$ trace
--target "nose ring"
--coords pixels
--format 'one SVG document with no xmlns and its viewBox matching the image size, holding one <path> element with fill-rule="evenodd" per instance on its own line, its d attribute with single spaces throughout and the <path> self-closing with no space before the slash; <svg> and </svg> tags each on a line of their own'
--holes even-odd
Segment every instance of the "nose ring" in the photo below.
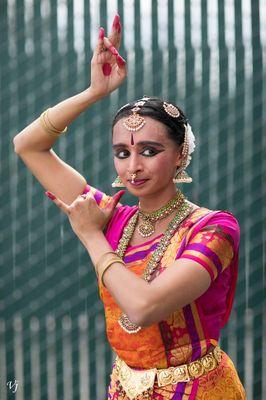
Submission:
<svg viewBox="0 0 266 400">
<path fill-rule="evenodd" d="M 137 175 L 138 174 L 134 173 L 132 174 L 131 175 L 131 183 L 134 183 L 135 179 Z"/>
</svg>

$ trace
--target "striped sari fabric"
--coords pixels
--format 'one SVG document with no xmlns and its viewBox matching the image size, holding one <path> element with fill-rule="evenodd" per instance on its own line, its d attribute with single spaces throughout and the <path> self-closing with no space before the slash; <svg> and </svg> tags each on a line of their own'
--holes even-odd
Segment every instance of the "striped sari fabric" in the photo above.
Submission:
<svg viewBox="0 0 266 400">
<path fill-rule="evenodd" d="M 138 333 L 129 334 L 120 327 L 118 319 L 122 311 L 118 306 L 106 288 L 100 285 L 99 290 L 105 311 L 107 338 L 114 352 L 130 366 L 137 369 L 166 368 L 191 362 L 203 356 L 214 346 L 218 344 L 221 330 L 228 320 L 232 306 L 237 278 L 239 238 L 239 227 L 237 221 L 233 215 L 226 211 L 212 211 L 206 208 L 200 207 L 191 213 L 179 227 L 172 239 L 163 257 L 159 268 L 152 278 L 155 279 L 177 259 L 190 259 L 196 262 L 210 274 L 211 284 L 205 293 L 193 302 L 181 309 L 177 309 L 170 317 L 148 327 L 142 328 Z M 173 399 L 177 400 L 192 399 L 212 400 L 225 399 L 245 399 L 245 393 L 233 363 L 229 356 L 223 350 L 221 363 L 212 371 L 205 375 L 191 381 L 160 387 L 155 383 L 151 399 Z M 128 247 L 124 258 L 126 265 L 131 271 L 140 276 L 145 268 L 162 235 L 162 234 L 140 245 Z M 117 208 L 106 229 L 106 238 L 115 251 L 123 230 L 131 216 L 136 212 L 137 206 L 122 206 Z M 106 397 L 111 400 L 118 399 L 127 399 L 126 395 L 120 391 L 115 368 L 113 368 L 110 383 Z M 91 190 L 100 206 L 108 200 L 108 196 L 93 188 L 87 186 L 85 192 Z"/>
</svg>

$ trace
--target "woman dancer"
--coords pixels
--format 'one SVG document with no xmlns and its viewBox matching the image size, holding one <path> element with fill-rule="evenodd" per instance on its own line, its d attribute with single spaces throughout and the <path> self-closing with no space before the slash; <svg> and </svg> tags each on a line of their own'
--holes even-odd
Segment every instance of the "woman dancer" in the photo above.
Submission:
<svg viewBox="0 0 266 400">
<path fill-rule="evenodd" d="M 137 198 L 138 205 L 132 207 L 119 203 L 123 190 L 112 197 L 87 184 L 86 179 L 59 158 L 52 149 L 54 142 L 77 116 L 91 105 L 117 88 L 126 76 L 125 62 L 118 52 L 121 38 L 121 24 L 118 14 L 114 20 L 111 35 L 107 39 L 101 27 L 98 42 L 91 63 L 91 84 L 87 90 L 47 110 L 36 120 L 14 138 L 15 150 L 43 186 L 47 189 L 46 193 L 67 216 L 74 231 L 88 251 L 98 276 L 99 290 L 105 309 L 107 337 L 117 356 L 113 367 L 107 398 L 112 399 L 245 399 L 244 390 L 231 359 L 218 345 L 221 330 L 229 318 L 235 291 L 238 264 L 239 226 L 233 215 L 226 211 L 215 211 L 193 204 L 175 187 L 176 183 L 193 181 L 186 172 L 194 147 L 194 137 L 187 119 L 181 109 L 166 101 L 146 96 L 123 107 L 116 114 L 112 127 L 114 162 L 118 176 L 112 186 L 124 187 Z"/>
</svg>

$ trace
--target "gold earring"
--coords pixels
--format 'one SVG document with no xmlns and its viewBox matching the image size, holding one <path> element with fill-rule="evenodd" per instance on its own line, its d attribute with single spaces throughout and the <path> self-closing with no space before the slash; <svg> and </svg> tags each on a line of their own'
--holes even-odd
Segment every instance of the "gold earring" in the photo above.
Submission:
<svg viewBox="0 0 266 400">
<path fill-rule="evenodd" d="M 113 183 L 110 185 L 113 187 L 125 187 L 120 177 L 118 175 L 117 177 Z"/>
<path fill-rule="evenodd" d="M 182 167 L 177 169 L 175 177 L 174 176 L 173 181 L 176 185 L 176 183 L 191 183 L 192 181 L 192 179 Z"/>
</svg>

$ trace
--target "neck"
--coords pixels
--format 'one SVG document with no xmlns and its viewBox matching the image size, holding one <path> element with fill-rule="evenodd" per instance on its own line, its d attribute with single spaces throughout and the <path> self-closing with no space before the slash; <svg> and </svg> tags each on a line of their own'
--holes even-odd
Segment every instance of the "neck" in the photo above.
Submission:
<svg viewBox="0 0 266 400">
<path fill-rule="evenodd" d="M 141 197 L 139 197 L 139 201 L 141 210 L 145 212 L 151 212 L 155 211 L 159 209 L 165 205 L 173 198 L 174 198 L 177 192 L 177 189 L 174 185 L 169 188 L 163 192 L 158 193 L 158 192 L 148 195 Z"/>
</svg>

